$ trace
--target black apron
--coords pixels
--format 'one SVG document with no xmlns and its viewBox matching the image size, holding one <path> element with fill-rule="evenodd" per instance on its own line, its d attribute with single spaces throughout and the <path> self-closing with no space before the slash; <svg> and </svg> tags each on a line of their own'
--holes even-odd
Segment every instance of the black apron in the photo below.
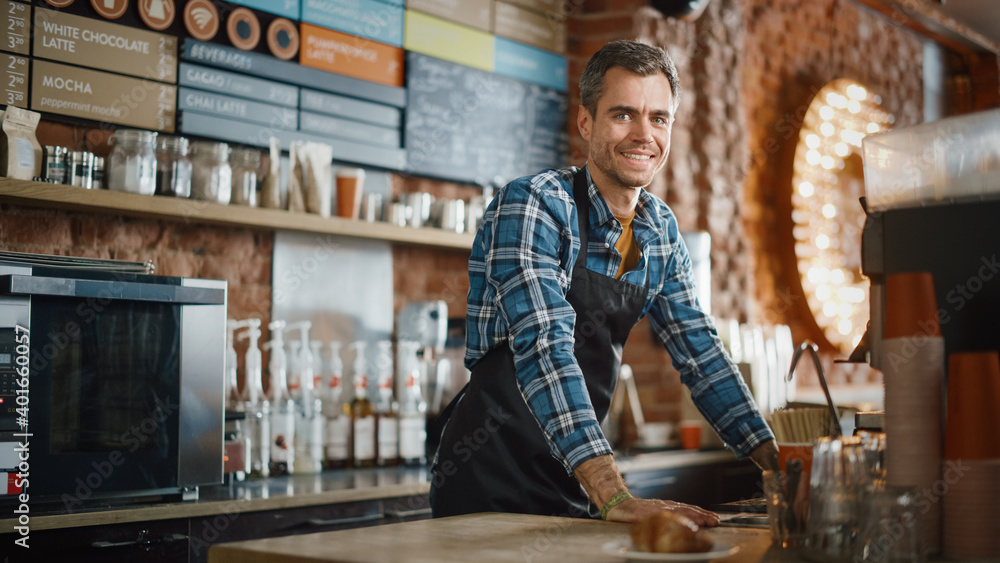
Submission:
<svg viewBox="0 0 1000 563">
<path fill-rule="evenodd" d="M 551 453 L 551 447 L 536 419 L 525 402 L 516 381 L 513 354 L 507 342 L 493 348 L 472 368 L 470 381 L 441 415 L 446 421 L 432 473 L 431 502 L 434 518 L 479 512 L 502 512 L 599 518 L 599 510 L 591 502 L 580 484 Z M 574 354 L 580 366 L 598 421 L 603 421 L 608 412 L 620 367 L 623 346 L 631 329 L 640 318 L 648 290 L 586 269 L 590 206 L 586 174 L 582 168 L 575 174 L 573 191 L 579 217 L 580 249 L 566 298 L 576 312 Z"/>
</svg>

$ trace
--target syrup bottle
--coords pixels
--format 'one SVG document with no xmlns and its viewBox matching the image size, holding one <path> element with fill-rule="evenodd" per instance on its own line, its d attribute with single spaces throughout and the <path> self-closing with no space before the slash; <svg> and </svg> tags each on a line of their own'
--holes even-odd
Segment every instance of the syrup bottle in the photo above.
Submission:
<svg viewBox="0 0 1000 563">
<path fill-rule="evenodd" d="M 399 456 L 398 423 L 397 417 L 398 405 L 393 394 L 393 375 L 392 342 L 387 340 L 378 342 L 378 352 L 376 356 L 377 388 L 378 393 L 375 408 L 377 423 L 376 429 L 377 437 L 377 454 L 376 463 L 380 466 L 397 465 Z"/>
<path fill-rule="evenodd" d="M 270 473 L 274 476 L 294 473 L 294 438 L 296 409 L 287 387 L 287 361 L 282 334 L 282 330 L 285 325 L 285 321 L 272 321 L 269 325 L 272 338 L 265 346 L 271 350 L 269 365 L 270 376 L 268 397 L 271 407 L 271 450 Z"/>
<path fill-rule="evenodd" d="M 260 328 L 261 322 L 259 318 L 247 319 L 248 330 L 237 337 L 241 340 L 248 339 L 249 345 L 245 355 L 245 383 L 241 398 L 246 414 L 247 433 L 250 440 L 250 477 L 268 477 L 270 473 L 270 447 L 271 441 L 270 422 L 270 403 L 266 396 L 262 381 L 262 355 L 258 345 L 261 334 Z"/>
<path fill-rule="evenodd" d="M 358 341 L 351 345 L 355 352 L 353 375 L 354 381 L 354 397 L 350 405 L 352 457 L 354 467 L 371 467 L 375 465 L 376 451 L 376 419 L 372 405 L 368 397 L 367 384 L 367 369 L 365 359 L 366 342 Z"/>
<path fill-rule="evenodd" d="M 405 380 L 399 414 L 399 446 L 401 462 L 409 466 L 422 464 L 426 462 L 426 418 L 427 404 L 422 395 L 420 376 L 421 372 L 417 352 L 420 346 L 419 342 L 405 341 L 399 343 L 400 355 L 399 363 L 400 367 L 399 376 Z"/>
<path fill-rule="evenodd" d="M 326 424 L 324 437 L 325 445 L 325 452 L 324 468 L 329 469 L 347 468 L 351 463 L 350 437 L 351 433 L 351 415 L 350 404 L 344 401 L 343 386 L 343 362 L 340 355 L 341 345 L 339 341 L 330 341 L 331 363 L 330 374 L 326 389 L 326 396 L 323 405 Z"/>
</svg>

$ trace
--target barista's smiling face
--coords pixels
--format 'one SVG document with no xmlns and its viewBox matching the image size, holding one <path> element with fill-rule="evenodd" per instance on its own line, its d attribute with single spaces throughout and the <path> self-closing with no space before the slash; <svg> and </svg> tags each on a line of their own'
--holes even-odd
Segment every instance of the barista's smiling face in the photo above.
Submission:
<svg viewBox="0 0 1000 563">
<path fill-rule="evenodd" d="M 604 191 L 634 190 L 649 185 L 655 175 L 665 164 L 669 151 L 671 129 L 674 117 L 673 98 L 668 78 L 661 73 L 642 76 L 618 67 L 614 67 L 608 70 L 604 78 L 604 90 L 594 115 L 581 105 L 578 114 L 578 124 L 581 134 L 589 143 L 589 159 L 590 171 L 596 185 Z"/>
</svg>

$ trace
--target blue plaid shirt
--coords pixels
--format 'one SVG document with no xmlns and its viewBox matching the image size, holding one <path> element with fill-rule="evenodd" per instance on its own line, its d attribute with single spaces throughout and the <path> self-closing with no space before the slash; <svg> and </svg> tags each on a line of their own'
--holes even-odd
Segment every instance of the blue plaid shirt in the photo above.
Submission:
<svg viewBox="0 0 1000 563">
<path fill-rule="evenodd" d="M 466 366 L 470 368 L 493 347 L 505 343 L 511 347 L 520 391 L 549 439 L 553 454 L 565 464 L 568 472 L 589 458 L 612 453 L 592 407 L 581 371 L 573 353 L 576 314 L 566 299 L 580 245 L 577 212 L 573 197 L 573 168 L 546 171 L 518 179 L 500 189 L 486 211 L 470 255 Z M 692 394 L 694 402 L 730 448 L 742 457 L 773 436 L 758 410 L 736 366 L 729 360 L 712 322 L 697 303 L 690 258 L 680 236 L 675 216 L 665 203 L 642 190 L 632 227 L 642 255 L 638 265 L 619 279 L 650 288 L 643 311 Z M 622 259 L 614 247 L 622 229 L 587 172 L 591 205 L 587 268 L 614 277 Z"/>
</svg>

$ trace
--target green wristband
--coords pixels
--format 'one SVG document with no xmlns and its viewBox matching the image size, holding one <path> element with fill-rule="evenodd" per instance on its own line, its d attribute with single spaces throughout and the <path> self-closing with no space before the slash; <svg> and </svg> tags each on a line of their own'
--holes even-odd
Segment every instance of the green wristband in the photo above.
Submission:
<svg viewBox="0 0 1000 563">
<path fill-rule="evenodd" d="M 626 500 L 634 497 L 627 491 L 618 493 L 611 497 L 604 505 L 601 510 L 601 516 L 602 520 L 606 520 L 609 512 L 615 507 Z"/>
</svg>

